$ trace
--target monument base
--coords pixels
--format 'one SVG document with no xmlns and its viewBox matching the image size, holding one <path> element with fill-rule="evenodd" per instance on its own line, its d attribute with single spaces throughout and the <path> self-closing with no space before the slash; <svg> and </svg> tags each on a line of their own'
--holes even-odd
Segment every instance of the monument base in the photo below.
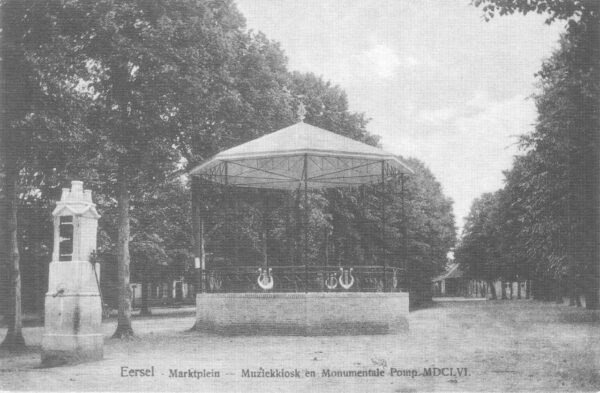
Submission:
<svg viewBox="0 0 600 393">
<path fill-rule="evenodd" d="M 101 325 L 101 301 L 98 293 L 82 293 L 61 295 L 47 294 L 45 304 L 45 331 L 42 337 L 42 366 L 53 366 L 70 363 L 77 363 L 85 361 L 100 360 L 103 356 L 103 342 L 104 338 Z"/>
</svg>

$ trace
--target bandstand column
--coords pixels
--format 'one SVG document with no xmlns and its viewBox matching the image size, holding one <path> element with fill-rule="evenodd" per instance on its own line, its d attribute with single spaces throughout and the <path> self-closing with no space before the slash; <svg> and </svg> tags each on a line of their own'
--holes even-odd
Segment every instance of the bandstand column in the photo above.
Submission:
<svg viewBox="0 0 600 393">
<path fill-rule="evenodd" d="M 382 252 L 383 278 L 383 290 L 385 291 L 387 288 L 387 267 L 386 244 L 386 235 L 385 198 L 385 161 L 381 161 L 381 183 L 382 187 L 381 202 L 381 210 L 382 224 L 381 228 L 382 242 Z"/>
<path fill-rule="evenodd" d="M 308 211 L 307 188 L 308 169 L 307 165 L 308 159 L 306 153 L 304 156 L 304 166 L 303 170 L 304 178 L 304 246 L 303 255 L 305 270 L 305 291 L 308 292 L 308 222 L 309 218 Z"/>
<path fill-rule="evenodd" d="M 402 223 L 403 245 L 403 263 L 404 275 L 408 274 L 407 273 L 408 263 L 407 259 L 408 255 L 408 248 L 407 227 L 405 209 L 405 175 L 403 172 L 400 176 L 401 184 L 401 217 Z"/>
<path fill-rule="evenodd" d="M 263 266 L 265 269 L 268 265 L 268 242 L 269 220 L 269 197 L 268 190 L 263 190 L 263 249 Z"/>
</svg>

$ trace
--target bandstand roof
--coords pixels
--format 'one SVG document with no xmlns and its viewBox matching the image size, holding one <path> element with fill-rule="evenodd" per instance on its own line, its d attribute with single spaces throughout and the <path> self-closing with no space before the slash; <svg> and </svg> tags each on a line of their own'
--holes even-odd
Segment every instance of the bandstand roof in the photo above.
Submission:
<svg viewBox="0 0 600 393">
<path fill-rule="evenodd" d="M 243 187 L 283 189 L 294 189 L 305 183 L 308 188 L 326 188 L 341 187 L 380 182 L 397 174 L 412 174 L 412 170 L 396 156 L 383 150 L 302 122 L 290 126 L 221 152 L 192 170 L 191 175 L 204 177 L 215 182 Z"/>
<path fill-rule="evenodd" d="M 460 267 L 460 264 L 456 263 L 454 264 L 453 264 L 448 267 L 446 272 L 432 279 L 432 282 L 443 281 L 441 280 L 456 278 L 462 278 L 464 275 L 464 273 Z"/>
</svg>

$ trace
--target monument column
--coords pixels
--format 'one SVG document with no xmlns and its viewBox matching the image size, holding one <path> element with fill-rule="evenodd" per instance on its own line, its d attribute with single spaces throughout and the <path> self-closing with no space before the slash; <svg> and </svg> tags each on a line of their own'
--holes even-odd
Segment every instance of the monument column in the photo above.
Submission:
<svg viewBox="0 0 600 393">
<path fill-rule="evenodd" d="M 96 249 L 97 223 L 99 217 L 92 199 L 91 190 L 83 190 L 82 181 L 72 181 L 71 189 L 63 188 L 61 198 L 53 212 L 54 232 L 54 244 L 52 258 L 49 268 L 49 283 L 45 301 L 45 328 L 42 340 L 42 365 L 51 366 L 69 363 L 103 359 L 103 335 L 101 331 L 102 307 L 98 285 L 100 278 L 99 264 L 90 262 L 91 253 Z"/>
</svg>

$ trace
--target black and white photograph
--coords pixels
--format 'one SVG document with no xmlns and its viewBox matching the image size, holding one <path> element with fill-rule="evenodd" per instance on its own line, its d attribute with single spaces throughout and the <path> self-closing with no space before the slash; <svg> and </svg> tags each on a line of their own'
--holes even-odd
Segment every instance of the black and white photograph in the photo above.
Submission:
<svg viewBox="0 0 600 393">
<path fill-rule="evenodd" d="M 600 0 L 0 0 L 0 392 L 600 392 Z"/>
</svg>

